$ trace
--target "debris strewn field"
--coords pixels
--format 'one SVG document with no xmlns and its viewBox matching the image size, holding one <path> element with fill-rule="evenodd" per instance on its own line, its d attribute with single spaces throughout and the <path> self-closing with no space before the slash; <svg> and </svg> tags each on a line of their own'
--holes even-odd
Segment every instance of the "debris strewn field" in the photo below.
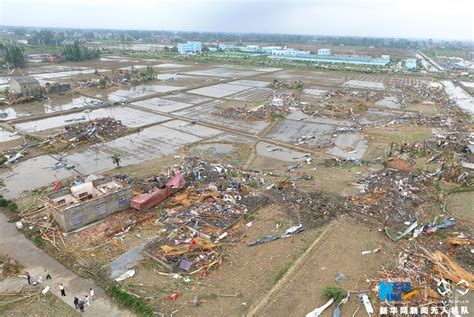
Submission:
<svg viewBox="0 0 474 317">
<path fill-rule="evenodd" d="M 472 290 L 474 262 L 472 203 L 474 164 L 474 133 L 471 116 L 463 112 L 436 77 L 315 71 L 243 66 L 164 62 L 152 59 L 131 60 L 106 57 L 80 69 L 46 72 L 39 65 L 35 77 L 71 84 L 71 98 L 50 93 L 45 100 L 21 100 L 0 109 L 3 114 L 0 133 L 0 205 L 13 223 L 34 243 L 75 272 L 93 279 L 142 313 L 152 311 L 175 316 L 245 315 L 254 316 L 305 315 L 319 307 L 329 317 L 337 305 L 323 306 L 334 293 L 343 316 L 365 316 L 367 311 L 412 306 L 463 309 L 456 301 L 464 290 Z M 1 302 L 18 299 L 18 305 L 2 305 L 5 314 L 16 314 L 27 304 L 47 314 L 75 315 L 50 298 L 25 290 L 17 294 L 0 294 Z M 82 206 L 99 219 L 91 224 L 83 211 L 69 217 L 79 229 L 65 233 L 51 209 L 66 213 Z M 388 280 L 402 282 L 404 299 L 379 301 L 381 289 Z M 120 195 L 103 198 L 118 188 L 93 185 L 111 176 L 131 192 L 132 198 Z M 21 265 L 3 256 L 0 262 L 4 278 L 16 278 L 22 271 Z M 65 200 L 53 205 L 50 200 L 66 191 Z"/>
</svg>

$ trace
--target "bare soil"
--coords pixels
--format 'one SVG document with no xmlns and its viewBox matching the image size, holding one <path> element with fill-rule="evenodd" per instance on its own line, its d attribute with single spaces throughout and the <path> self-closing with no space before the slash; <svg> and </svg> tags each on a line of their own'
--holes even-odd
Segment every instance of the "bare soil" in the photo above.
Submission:
<svg viewBox="0 0 474 317">
<path fill-rule="evenodd" d="M 391 265 L 390 261 L 396 253 L 397 246 L 374 228 L 352 218 L 346 217 L 336 223 L 335 227 L 327 234 L 309 254 L 302 269 L 296 272 L 290 279 L 257 314 L 257 316 L 303 316 L 314 309 L 325 304 L 327 300 L 323 295 L 323 287 L 331 285 L 340 286 L 347 290 L 360 290 L 368 278 L 376 273 L 382 265 Z M 342 307 L 342 316 L 351 316 L 359 304 L 358 299 L 354 295 L 349 298 L 349 302 Z M 374 249 L 380 246 L 384 252 L 362 256 L 361 251 Z M 336 282 L 335 278 L 340 272 L 346 277 L 340 282 Z M 332 316 L 332 306 L 321 316 Z M 366 316 L 363 306 L 355 316 Z"/>
<path fill-rule="evenodd" d="M 163 312 L 172 312 L 178 310 L 181 316 L 239 316 L 260 299 L 286 272 L 289 268 L 319 234 L 321 230 L 310 230 L 296 236 L 267 243 L 250 248 L 246 244 L 266 235 L 277 235 L 283 233 L 288 227 L 296 225 L 289 220 L 281 209 L 275 206 L 270 206 L 257 211 L 253 224 L 250 228 L 244 228 L 242 236 L 228 246 L 225 260 L 220 268 L 206 277 L 191 275 L 191 283 L 177 282 L 171 277 L 159 275 L 156 268 L 149 261 L 145 261 L 137 269 L 137 275 L 127 282 L 137 295 L 150 290 L 150 285 L 156 285 L 160 288 L 153 292 L 148 292 L 153 298 L 152 302 Z M 204 302 L 198 307 L 194 307 L 190 304 L 195 296 L 199 297 Z M 176 301 L 166 300 L 166 297 L 177 291 L 181 294 Z M 140 288 L 139 283 L 145 285 Z"/>
</svg>

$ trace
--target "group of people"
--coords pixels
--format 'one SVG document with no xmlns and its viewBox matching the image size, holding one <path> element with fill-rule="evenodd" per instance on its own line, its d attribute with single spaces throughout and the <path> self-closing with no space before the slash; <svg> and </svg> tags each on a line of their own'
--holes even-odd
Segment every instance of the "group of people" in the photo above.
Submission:
<svg viewBox="0 0 474 317">
<path fill-rule="evenodd" d="M 90 288 L 89 295 L 85 295 L 84 299 L 78 298 L 76 295 L 74 298 L 74 304 L 75 308 L 80 310 L 80 312 L 84 312 L 84 308 L 86 304 L 89 307 L 91 307 L 91 303 L 93 300 L 95 294 L 93 288 Z"/>
<path fill-rule="evenodd" d="M 81 311 L 79 312 L 84 312 L 85 305 L 91 307 L 91 302 L 92 302 L 95 295 L 94 289 L 90 287 L 89 294 L 90 295 L 85 295 L 84 299 L 78 298 L 80 297 L 75 296 L 73 301 L 75 309 L 79 309 Z M 64 285 L 61 283 L 59 287 L 61 297 L 62 296 L 66 296 Z"/>
<path fill-rule="evenodd" d="M 85 295 L 84 299 L 78 298 L 76 295 L 74 298 L 74 304 L 75 308 L 80 310 L 80 312 L 84 312 L 84 309 L 85 305 L 91 307 L 91 302 L 92 302 L 95 295 L 94 289 L 90 287 L 89 294 L 90 295 Z M 38 283 L 42 283 L 42 278 L 41 276 L 39 277 L 37 282 L 33 282 L 31 275 L 27 272 L 26 275 L 27 281 L 29 285 L 37 285 Z M 66 291 L 64 285 L 61 283 L 59 286 L 60 296 L 66 297 Z M 51 280 L 52 278 L 49 272 L 45 271 L 45 276 L 46 280 Z"/>
<path fill-rule="evenodd" d="M 26 272 L 26 276 L 28 284 L 31 285 L 35 285 L 43 282 L 42 277 L 43 276 L 39 276 L 37 281 L 35 283 L 32 279 L 31 274 L 30 276 L 29 272 Z M 45 270 L 45 276 L 46 280 L 51 280 L 52 278 L 49 272 Z"/>
</svg>

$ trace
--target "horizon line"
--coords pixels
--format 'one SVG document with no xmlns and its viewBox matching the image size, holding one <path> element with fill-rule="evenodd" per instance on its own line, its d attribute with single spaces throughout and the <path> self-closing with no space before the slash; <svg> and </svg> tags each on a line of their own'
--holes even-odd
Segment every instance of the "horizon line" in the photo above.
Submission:
<svg viewBox="0 0 474 317">
<path fill-rule="evenodd" d="M 6 25 L 0 24 L 0 27 L 17 28 L 29 28 L 52 29 L 92 30 L 113 31 L 135 31 L 158 32 L 190 33 L 204 33 L 227 34 L 240 34 L 244 35 L 248 34 L 267 35 L 285 35 L 298 36 L 319 37 L 362 38 L 385 39 L 398 39 L 414 41 L 424 40 L 443 41 L 466 42 L 474 43 L 474 39 L 467 39 L 425 38 L 420 38 L 398 37 L 393 36 L 353 35 L 331 35 L 315 34 L 293 33 L 279 33 L 257 32 L 247 32 L 225 31 L 199 31 L 179 30 L 151 29 L 131 29 L 109 28 L 77 27 L 46 26 L 30 25 Z"/>
</svg>

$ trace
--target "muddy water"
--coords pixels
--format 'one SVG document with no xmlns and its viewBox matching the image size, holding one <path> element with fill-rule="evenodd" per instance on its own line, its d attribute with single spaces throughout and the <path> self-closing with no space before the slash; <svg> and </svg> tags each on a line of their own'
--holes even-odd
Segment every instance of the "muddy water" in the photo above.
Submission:
<svg viewBox="0 0 474 317">
<path fill-rule="evenodd" d="M 368 142 L 366 137 L 362 134 L 357 133 L 351 134 L 342 134 L 337 136 L 334 141 L 335 147 L 326 152 L 328 153 L 342 158 L 349 159 L 361 159 L 365 153 L 368 147 Z"/>
<path fill-rule="evenodd" d="M 163 126 L 177 130 L 186 133 L 194 135 L 198 137 L 205 138 L 209 138 L 223 133 L 223 131 L 216 129 L 204 126 L 198 124 L 194 124 L 186 121 L 178 120 L 174 120 L 161 124 Z"/>
<path fill-rule="evenodd" d="M 29 121 L 17 124 L 16 127 L 20 130 L 27 132 L 39 132 L 51 129 L 62 127 L 69 124 L 73 124 L 79 122 L 85 122 L 99 118 L 107 117 L 111 117 L 122 121 L 123 124 L 128 127 L 139 127 L 154 123 L 162 122 L 170 119 L 168 117 L 139 110 L 128 107 L 115 106 L 106 108 L 95 109 L 89 112 L 85 112 L 69 114 L 37 120 Z"/>
<path fill-rule="evenodd" d="M 113 169 L 116 166 L 112 163 L 111 156 L 114 154 L 119 154 L 121 158 L 121 165 L 124 166 L 142 163 L 142 162 L 158 158 L 175 153 L 178 149 L 184 145 L 195 142 L 200 141 L 201 138 L 185 133 L 161 126 L 154 126 L 145 129 L 139 133 L 119 138 L 109 142 L 94 145 L 88 149 L 66 156 L 67 160 L 76 166 L 76 168 L 80 173 L 85 174 L 95 173 Z"/>
<path fill-rule="evenodd" d="M 87 70 L 67 71 L 59 72 L 45 73 L 35 74 L 32 76 L 39 80 L 41 79 L 45 80 L 50 79 L 54 79 L 59 78 L 76 76 L 77 75 L 92 74 L 96 73 L 94 69 L 85 69 Z M 108 70 L 103 69 L 99 69 L 96 71 L 100 72 L 104 72 Z"/>
<path fill-rule="evenodd" d="M 374 104 L 377 106 L 386 107 L 392 109 L 400 109 L 401 107 L 401 106 L 398 102 L 397 98 L 392 96 L 388 96 L 390 97 L 385 97 Z"/>
<path fill-rule="evenodd" d="M 465 90 L 460 87 L 456 86 L 450 81 L 442 81 L 445 91 L 449 96 L 453 100 L 454 100 L 459 107 L 471 115 L 471 118 L 474 118 L 474 102 L 473 97 L 470 96 Z"/>
<path fill-rule="evenodd" d="M 132 99 L 144 97 L 159 93 L 163 93 L 181 89 L 185 87 L 168 86 L 164 85 L 141 85 L 133 87 L 129 89 L 121 89 L 113 92 L 108 95 L 108 100 L 115 101 L 119 101 L 128 99 Z"/>
<path fill-rule="evenodd" d="M 309 94 L 315 96 L 321 96 L 325 95 L 328 91 L 326 90 L 311 88 L 307 88 L 309 89 L 303 89 L 304 93 Z"/>
<path fill-rule="evenodd" d="M 5 129 L 0 128 L 0 143 L 7 142 L 17 139 L 18 139 L 22 136 L 16 135 L 10 135 L 13 133 L 7 130 L 3 130 Z"/>
<path fill-rule="evenodd" d="M 244 77 L 253 76 L 258 74 L 261 72 L 249 70 L 243 70 L 227 68 L 222 67 L 224 68 L 214 68 L 203 70 L 199 70 L 187 72 L 183 73 L 185 74 L 199 76 L 222 77 L 230 78 L 231 77 Z"/>
<path fill-rule="evenodd" d="M 164 99 L 175 100 L 181 102 L 193 104 L 197 104 L 210 101 L 213 99 L 207 97 L 190 94 L 184 93 L 174 93 L 166 96 L 163 96 Z"/>
<path fill-rule="evenodd" d="M 235 148 L 232 144 L 216 143 L 211 143 L 207 144 L 200 144 L 193 148 L 193 152 L 199 156 L 202 152 L 207 153 L 215 157 L 219 158 L 223 158 L 233 152 Z"/>
<path fill-rule="evenodd" d="M 11 107 L 7 107 L 9 108 L 5 108 L 1 109 L 0 107 L 0 111 L 2 114 L 2 118 L 1 116 L 0 120 L 7 120 L 14 119 L 18 117 L 17 113 L 15 109 Z"/>
<path fill-rule="evenodd" d="M 185 103 L 176 101 L 163 99 L 159 98 L 153 98 L 149 99 L 135 102 L 132 104 L 140 107 L 167 113 L 176 111 L 192 106 L 192 104 Z"/>
<path fill-rule="evenodd" d="M 344 86 L 353 88 L 372 89 L 380 90 L 384 90 L 385 88 L 384 84 L 379 82 L 364 81 L 358 80 L 350 80 L 346 82 L 345 81 Z"/>
<path fill-rule="evenodd" d="M 189 93 L 190 93 L 212 97 L 219 98 L 231 95 L 232 94 L 250 89 L 251 87 L 245 85 L 223 84 L 219 84 L 217 85 L 211 86 L 190 90 Z"/>
<path fill-rule="evenodd" d="M 289 162 L 304 161 L 305 157 L 305 153 L 284 148 L 271 144 L 264 142 L 259 142 L 256 147 L 256 150 L 258 155 L 283 161 Z"/>
<path fill-rule="evenodd" d="M 172 63 L 164 63 L 162 64 L 161 64 L 153 66 L 155 68 L 178 68 L 187 67 L 187 65 L 178 64 Z"/>
<path fill-rule="evenodd" d="M 91 106 L 98 106 L 102 104 L 101 100 L 85 97 L 78 97 L 76 98 L 71 98 L 55 100 L 49 101 L 44 104 L 44 113 L 51 113 L 63 111 Z"/>
<path fill-rule="evenodd" d="M 314 138 L 308 139 L 307 143 L 310 147 L 320 145 L 329 141 L 331 137 L 331 133 L 335 130 L 335 126 L 331 125 L 310 122 L 300 121 L 294 121 L 284 119 L 279 126 L 274 127 L 271 131 L 267 136 L 272 139 L 288 143 L 296 143 L 298 138 L 304 136 L 314 136 Z"/>
<path fill-rule="evenodd" d="M 60 180 L 75 175 L 74 171 L 63 168 L 59 169 L 53 169 L 54 165 L 57 161 L 57 160 L 48 155 L 41 155 L 22 162 L 12 168 L 13 169 L 0 175 L 0 177 L 6 186 L 0 188 L 0 194 L 9 199 L 17 197 L 25 190 L 30 190 L 45 186 L 57 180 Z"/>
</svg>

